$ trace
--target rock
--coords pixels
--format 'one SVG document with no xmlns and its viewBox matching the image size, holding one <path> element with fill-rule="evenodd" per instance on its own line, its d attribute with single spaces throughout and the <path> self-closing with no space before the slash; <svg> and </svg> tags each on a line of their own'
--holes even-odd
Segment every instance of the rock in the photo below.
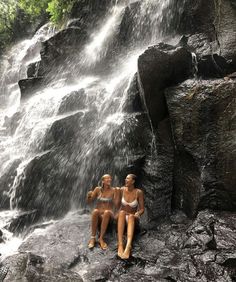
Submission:
<svg viewBox="0 0 236 282">
<path fill-rule="evenodd" d="M 30 282 L 40 278 L 40 281 L 72 281 L 81 281 L 80 277 L 85 281 L 164 281 L 185 281 L 189 282 L 212 281 L 233 281 L 236 272 L 235 265 L 235 239 L 232 235 L 235 229 L 236 214 L 227 212 L 213 212 L 205 210 L 200 212 L 195 220 L 191 220 L 185 217 L 182 212 L 176 212 L 172 216 L 172 221 L 166 220 L 159 224 L 157 230 L 148 230 L 146 234 L 137 235 L 134 241 L 131 258 L 125 262 L 116 257 L 116 239 L 115 232 L 105 235 L 109 248 L 104 252 L 97 246 L 92 250 L 88 250 L 87 245 L 89 234 L 90 216 L 79 212 L 70 212 L 65 218 L 58 220 L 43 230 L 37 230 L 25 239 L 19 249 L 20 253 L 7 258 L 3 262 L 3 266 L 9 267 L 6 281 L 14 282 L 27 277 Z M 227 226 L 227 229 L 222 229 L 221 236 L 216 239 L 217 248 L 213 250 L 208 248 L 205 238 L 216 237 L 220 226 Z M 185 244 L 195 238 L 199 245 Z M 228 241 L 230 248 L 223 243 Z"/>
<path fill-rule="evenodd" d="M 13 218 L 7 227 L 8 230 L 13 233 L 19 235 L 17 234 L 22 234 L 29 226 L 36 222 L 39 218 L 39 214 L 37 210 L 33 210 L 33 211 L 22 212 L 18 214 L 17 215 L 17 216 Z"/>
<path fill-rule="evenodd" d="M 52 147 L 64 145 L 68 143 L 73 139 L 76 139 L 82 129 L 83 124 L 82 121 L 85 116 L 87 116 L 85 111 L 78 111 L 76 112 L 71 114 L 65 117 L 63 117 L 55 121 L 47 132 L 45 136 L 43 148 L 46 150 L 51 149 Z"/>
<path fill-rule="evenodd" d="M 208 55 L 214 54 L 218 54 L 227 61 L 231 61 L 230 63 L 234 70 L 236 69 L 236 51 L 235 53 L 236 39 L 235 33 L 236 27 L 236 18 L 235 9 L 232 4 L 232 1 L 228 0 L 224 1 L 217 1 L 211 0 L 206 3 L 204 0 L 195 0 L 192 2 L 187 1 L 184 3 L 183 12 L 180 21 L 180 26 L 179 33 L 191 34 L 189 45 L 194 46 L 198 45 L 200 48 L 195 49 L 197 54 L 201 55 L 201 46 L 208 46 Z M 201 43 L 199 45 L 199 38 Z"/>
<path fill-rule="evenodd" d="M 221 78 L 228 74 L 233 70 L 233 66 L 223 57 L 216 54 L 212 54 L 212 55 L 201 56 L 201 57 L 198 61 L 197 67 L 198 69 L 197 74 L 203 78 L 205 79 L 208 78 Z"/>
<path fill-rule="evenodd" d="M 57 150 L 50 152 L 50 151 L 40 156 L 38 156 L 31 160 L 24 168 L 24 173 L 19 176 L 15 184 L 14 190 L 14 194 L 12 201 L 13 206 L 25 210 L 38 210 L 40 216 L 52 216 L 56 217 L 66 213 L 70 209 L 71 201 L 71 195 L 74 182 L 77 179 L 75 169 L 69 159 L 70 154 L 66 148 L 62 150 Z"/>
<path fill-rule="evenodd" d="M 49 281 L 61 282 L 66 281 L 81 282 L 83 281 L 80 275 L 69 270 L 63 269 L 54 269 L 50 271 L 44 270 L 48 267 L 45 265 L 45 261 L 44 257 L 43 257 L 30 253 L 21 252 L 20 254 L 7 258 L 4 263 L 5 267 L 8 267 L 8 272 L 4 280 L 4 281 L 8 282 L 21 281 L 40 281 L 51 282 Z"/>
<path fill-rule="evenodd" d="M 38 69 L 38 76 L 46 76 L 49 81 L 51 75 L 55 77 L 54 69 L 59 66 L 62 68 L 61 64 L 63 63 L 63 74 L 67 68 L 71 70 L 71 66 L 75 64 L 74 63 L 76 59 L 83 44 L 85 44 L 88 36 L 86 32 L 76 27 L 69 27 L 60 31 L 50 38 L 42 43 L 42 48 L 40 52 L 41 58 Z M 58 75 L 61 73 L 59 71 Z"/>
<path fill-rule="evenodd" d="M 170 215 L 171 209 L 172 188 L 172 184 L 173 158 L 173 151 L 172 146 L 166 146 L 159 143 L 155 144 L 155 142 L 151 151 L 146 157 L 143 169 L 142 186 L 145 192 L 145 202 L 146 204 L 148 221 L 155 221 L 163 217 Z"/>
<path fill-rule="evenodd" d="M 235 106 L 235 93 L 236 85 L 234 81 L 223 82 L 223 80 L 203 81 L 192 81 L 190 80 L 180 85 L 166 90 L 166 95 L 175 146 L 174 197 L 174 204 L 177 208 L 181 208 L 190 216 L 194 216 L 199 209 L 210 208 L 218 210 L 236 210 L 236 196 L 234 187 L 235 179 L 234 167 L 235 151 L 235 146 L 232 141 L 235 134 L 234 118 Z"/>
<path fill-rule="evenodd" d="M 38 62 L 34 62 L 28 65 L 27 72 L 27 77 L 30 78 L 37 77 L 38 75 L 38 70 L 40 62 L 39 60 Z"/>
<path fill-rule="evenodd" d="M 12 161 L 5 170 L 5 172 L 0 178 L 0 209 L 9 209 L 10 207 L 10 197 L 9 193 L 14 181 L 14 179 L 17 174 L 17 169 L 20 163 L 20 160 L 16 159 Z"/>
<path fill-rule="evenodd" d="M 14 116 L 8 117 L 6 115 L 4 125 L 2 126 L 6 127 L 6 129 L 8 133 L 8 134 L 13 135 L 15 132 L 19 124 L 20 120 L 22 116 L 22 112 L 17 112 L 12 115 Z"/>
<path fill-rule="evenodd" d="M 131 82 L 131 84 L 127 92 L 127 99 L 123 108 L 124 112 L 132 113 L 137 112 L 143 112 L 144 110 L 144 106 L 141 100 L 141 99 L 138 86 L 137 74 L 135 74 Z"/>
<path fill-rule="evenodd" d="M 39 90 L 42 85 L 43 77 L 31 77 L 33 78 L 23 79 L 18 82 L 21 92 L 21 99 L 23 99 L 27 98 L 31 95 L 35 93 L 35 92 Z"/>
<path fill-rule="evenodd" d="M 162 44 L 158 44 L 160 45 L 150 47 L 139 57 L 138 62 L 138 69 L 139 87 L 146 105 L 149 112 L 152 123 L 154 127 L 157 127 L 159 122 L 167 117 L 168 115 L 164 93 L 164 89 L 169 86 L 183 81 L 191 75 L 192 71 L 192 57 L 190 52 L 183 48 L 174 48 L 173 46 Z"/>
<path fill-rule="evenodd" d="M 81 110 L 86 108 L 86 100 L 87 96 L 84 90 L 85 89 L 81 89 L 77 91 L 72 91 L 74 92 L 70 93 L 64 97 L 63 98 L 61 102 L 60 106 L 58 110 L 58 114 L 63 114 L 67 112 L 73 112 L 71 111 Z"/>
</svg>

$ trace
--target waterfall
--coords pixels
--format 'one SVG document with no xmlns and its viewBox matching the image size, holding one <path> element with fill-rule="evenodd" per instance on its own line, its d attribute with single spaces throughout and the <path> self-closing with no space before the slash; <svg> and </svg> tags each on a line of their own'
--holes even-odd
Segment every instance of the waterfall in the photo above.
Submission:
<svg viewBox="0 0 236 282">
<path fill-rule="evenodd" d="M 130 88 L 137 70 L 137 58 L 149 45 L 157 43 L 163 39 L 165 35 L 162 26 L 165 18 L 168 14 L 171 0 L 144 0 L 142 1 L 118 1 L 108 13 L 101 25 L 94 29 L 88 41 L 81 50 L 81 54 L 70 68 L 74 71 L 78 69 L 76 80 L 71 84 L 66 84 L 64 80 L 56 80 L 31 94 L 26 101 L 21 101 L 18 85 L 19 80 L 26 77 L 26 71 L 29 64 L 40 60 L 39 54 L 41 43 L 54 35 L 55 31 L 48 25 L 41 28 L 32 39 L 26 40 L 15 45 L 5 57 L 0 84 L 1 113 L 0 118 L 0 178 L 4 175 L 14 161 L 19 161 L 17 174 L 8 192 L 10 195 L 12 208 L 18 208 L 22 199 L 19 188 L 29 163 L 36 157 L 41 156 L 52 148 L 45 148 L 45 140 L 50 133 L 52 127 L 55 122 L 63 121 L 72 116 L 79 117 L 78 140 L 69 146 L 73 157 L 67 159 L 61 152 L 59 168 L 63 173 L 69 163 L 73 161 L 76 168 L 74 175 L 75 179 L 70 195 L 71 207 L 81 207 L 84 203 L 84 197 L 87 191 L 98 179 L 98 175 L 108 172 L 114 174 L 116 182 L 116 169 L 120 169 L 116 156 L 129 163 L 129 155 L 130 145 L 126 141 L 126 137 L 130 132 L 130 127 L 135 127 L 138 121 L 139 113 L 129 113 L 124 110 Z M 117 51 L 112 58 L 112 63 L 100 73 L 93 69 L 100 64 L 105 65 L 117 36 L 127 9 L 130 9 L 133 19 L 132 29 L 129 47 Z M 61 112 L 62 106 L 66 98 L 70 97 L 71 93 L 82 93 L 84 101 L 80 110 Z M 5 121 L 11 120 L 18 113 L 13 132 L 9 132 Z M 66 68 L 65 75 L 70 77 L 71 75 Z M 133 9 L 133 5 L 138 5 L 138 9 Z M 109 161 L 108 155 L 113 156 Z M 8 235 L 9 240 L 12 238 Z"/>
</svg>

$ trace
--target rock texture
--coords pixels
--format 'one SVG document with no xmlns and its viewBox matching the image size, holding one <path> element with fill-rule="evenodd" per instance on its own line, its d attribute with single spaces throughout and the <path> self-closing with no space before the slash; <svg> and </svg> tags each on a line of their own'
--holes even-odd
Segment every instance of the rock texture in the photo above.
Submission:
<svg viewBox="0 0 236 282">
<path fill-rule="evenodd" d="M 133 281 L 167 281 L 200 282 L 219 281 L 232 282 L 236 279 L 235 256 L 236 247 L 235 224 L 236 217 L 235 213 L 225 213 L 206 211 L 201 211 L 194 221 L 189 220 L 183 213 L 177 212 L 171 215 L 169 221 L 160 222 L 156 230 L 143 230 L 136 236 L 131 257 L 128 261 L 121 261 L 116 254 L 116 238 L 115 233 L 107 233 L 107 241 L 110 249 L 103 251 L 97 246 L 91 251 L 87 248 L 87 242 L 89 238 L 89 216 L 77 213 L 71 213 L 65 218 L 40 231 L 36 229 L 24 242 L 19 248 L 20 253 L 4 260 L 3 267 L 9 267 L 8 273 L 4 282 L 27 281 Z"/>
<path fill-rule="evenodd" d="M 166 90 L 166 96 L 171 123 L 175 148 L 175 161 L 174 184 L 175 195 L 173 198 L 175 203 L 178 208 L 182 208 L 188 215 L 192 216 L 196 214 L 199 209 L 210 208 L 224 210 L 236 210 L 235 177 L 235 161 L 236 154 L 234 141 L 235 135 L 235 117 L 236 102 L 235 98 L 236 92 L 236 85 L 235 81 L 214 80 L 212 81 L 199 81 L 189 80 L 184 83 L 172 88 Z"/>
<path fill-rule="evenodd" d="M 214 70 L 217 74 L 217 77 L 221 77 L 230 72 L 236 69 L 236 38 L 235 34 L 236 26 L 236 10 L 232 0 L 219 1 L 221 0 L 211 0 L 206 3 L 204 0 L 195 0 L 193 1 L 185 1 L 183 5 L 183 11 L 180 20 L 179 32 L 187 34 L 188 40 L 188 45 L 192 51 L 196 53 L 200 61 L 205 61 L 208 59 L 213 66 Z M 200 70 L 199 74 L 205 76 L 209 76 L 204 69 L 202 74 Z M 212 55 L 221 57 L 220 61 L 215 60 Z M 225 63 L 222 64 L 222 59 Z M 208 58 L 204 56 L 209 56 Z"/>
<path fill-rule="evenodd" d="M 157 127 L 159 122 L 168 116 L 164 94 L 163 90 L 167 87 L 174 84 L 181 82 L 188 78 L 192 72 L 192 58 L 191 53 L 184 48 L 176 48 L 170 45 L 162 44 L 158 44 L 160 45 L 150 47 L 139 57 L 138 62 L 138 68 L 139 86 L 144 100 L 154 127 Z"/>
</svg>

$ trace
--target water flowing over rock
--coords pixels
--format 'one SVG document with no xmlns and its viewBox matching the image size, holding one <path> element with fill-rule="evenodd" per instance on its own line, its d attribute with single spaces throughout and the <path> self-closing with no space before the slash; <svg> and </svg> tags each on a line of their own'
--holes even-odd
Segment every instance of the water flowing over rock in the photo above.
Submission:
<svg viewBox="0 0 236 282">
<path fill-rule="evenodd" d="M 234 1 L 205 1 L 149 0 L 135 1 L 81 0 L 74 3 L 69 20 L 61 30 L 55 30 L 49 23 L 42 27 L 31 39 L 20 42 L 11 49 L 2 60 L 0 87 L 0 198 L 0 251 L 3 259 L 0 265 L 0 275 L 6 275 L 3 281 L 178 281 L 183 282 L 236 281 L 235 236 L 236 199 L 235 188 L 235 80 L 236 62 L 235 27 L 236 19 Z M 85 200 L 86 192 L 94 186 L 105 172 L 113 176 L 113 186 L 121 186 L 127 173 L 134 173 L 138 175 L 137 185 L 144 191 L 146 211 L 141 221 L 141 230 L 136 236 L 131 258 L 127 261 L 120 261 L 116 255 L 116 225 L 108 235 L 109 249 L 105 252 L 96 247 L 93 251 L 87 249 L 90 221 Z"/>
</svg>

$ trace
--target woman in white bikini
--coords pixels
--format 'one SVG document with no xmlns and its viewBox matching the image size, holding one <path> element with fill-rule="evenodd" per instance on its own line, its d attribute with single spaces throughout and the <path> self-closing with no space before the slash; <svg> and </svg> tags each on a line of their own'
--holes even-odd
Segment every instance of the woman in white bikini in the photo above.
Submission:
<svg viewBox="0 0 236 282">
<path fill-rule="evenodd" d="M 96 187 L 93 191 L 89 191 L 87 195 L 87 202 L 90 203 L 97 199 L 96 206 L 92 213 L 91 224 L 91 237 L 89 241 L 88 246 L 91 250 L 95 246 L 96 240 L 96 236 L 98 224 L 101 224 L 100 231 L 100 235 L 98 241 L 100 246 L 103 250 L 107 249 L 107 245 L 104 241 L 104 236 L 106 232 L 109 221 L 114 218 L 113 211 L 114 204 L 117 208 L 119 200 L 119 197 L 117 197 L 116 189 L 111 187 L 112 177 L 108 174 L 102 176 L 101 181 L 101 187 Z"/>
<path fill-rule="evenodd" d="M 137 177 L 133 174 L 128 174 L 125 180 L 125 187 L 120 188 L 120 197 L 121 207 L 118 216 L 118 256 L 123 259 L 128 259 L 130 256 L 130 254 L 135 227 L 135 224 L 137 224 L 141 215 L 144 213 L 144 196 L 142 190 L 135 188 L 135 181 Z M 127 241 L 125 249 L 123 243 L 123 237 L 125 226 L 127 223 Z"/>
</svg>

